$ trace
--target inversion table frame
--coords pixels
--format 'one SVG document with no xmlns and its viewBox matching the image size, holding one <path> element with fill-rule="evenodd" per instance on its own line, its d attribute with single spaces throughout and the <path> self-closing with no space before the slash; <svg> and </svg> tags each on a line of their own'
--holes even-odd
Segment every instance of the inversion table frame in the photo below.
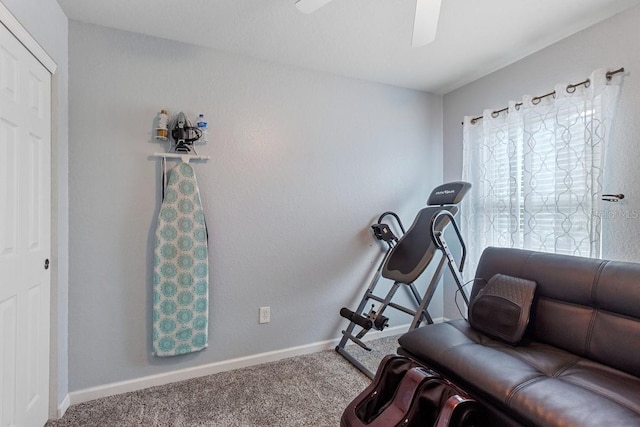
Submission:
<svg viewBox="0 0 640 427">
<path fill-rule="evenodd" d="M 372 350 L 362 339 L 372 328 L 383 330 L 388 324 L 388 318 L 383 315 L 384 311 L 390 307 L 414 317 L 408 331 L 418 328 L 424 320 L 430 325 L 434 321 L 427 310 L 444 272 L 445 262 L 449 267 L 457 287 L 467 305 L 469 301 L 463 286 L 462 273 L 466 256 L 466 247 L 455 219 L 458 210 L 457 206 L 471 187 L 467 182 L 452 182 L 435 188 L 428 199 L 427 206 L 419 212 L 410 228 L 406 233 L 398 216 L 392 212 L 385 212 L 372 227 L 375 237 L 386 242 L 388 248 L 356 310 L 352 311 L 346 308 L 341 308 L 340 315 L 351 321 L 346 329 L 342 331 L 342 338 L 335 350 L 365 374 L 373 379 L 374 374 L 346 350 L 346 345 L 350 340 L 367 351 Z M 423 296 L 419 294 L 414 282 L 429 265 L 438 250 L 442 255 Z M 453 227 L 461 246 L 462 254 L 459 268 L 444 238 L 444 231 L 450 223 Z M 402 285 L 406 285 L 410 291 L 416 307 L 410 308 L 392 301 L 395 294 Z M 382 297 L 373 293 L 381 277 L 395 281 L 386 295 Z M 381 221 L 388 215 L 394 216 L 403 234 L 399 239 L 394 235 L 389 226 Z M 371 300 L 380 303 L 376 311 L 374 303 L 368 313 L 364 312 Z M 362 328 L 357 334 L 353 334 L 356 327 Z"/>
</svg>

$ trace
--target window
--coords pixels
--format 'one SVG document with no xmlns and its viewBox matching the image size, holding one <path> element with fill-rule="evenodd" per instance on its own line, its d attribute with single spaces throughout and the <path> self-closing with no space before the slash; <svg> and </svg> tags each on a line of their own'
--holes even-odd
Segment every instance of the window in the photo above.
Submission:
<svg viewBox="0 0 640 427">
<path fill-rule="evenodd" d="M 588 84 L 570 93 L 565 85 L 557 85 L 555 92 L 557 97 L 525 97 L 521 103 L 511 102 L 506 113 L 498 114 L 487 110 L 481 120 L 464 119 L 464 142 L 463 179 L 474 186 L 462 205 L 463 232 L 468 247 L 470 262 L 477 261 L 483 249 L 488 246 L 514 247 L 573 255 L 600 257 L 600 203 L 603 175 L 602 167 L 609 125 L 611 121 L 619 86 L 607 83 L 606 72 L 599 70 L 592 74 Z"/>
</svg>

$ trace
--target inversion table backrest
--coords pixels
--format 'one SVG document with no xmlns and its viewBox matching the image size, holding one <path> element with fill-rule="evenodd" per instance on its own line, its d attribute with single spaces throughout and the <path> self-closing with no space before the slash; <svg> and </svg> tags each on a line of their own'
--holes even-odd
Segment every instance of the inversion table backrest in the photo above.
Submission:
<svg viewBox="0 0 640 427">
<path fill-rule="evenodd" d="M 382 276 L 393 281 L 407 284 L 412 283 L 422 274 L 431 261 L 438 248 L 433 240 L 431 233 L 431 222 L 433 217 L 443 210 L 449 211 L 454 216 L 458 211 L 458 204 L 470 188 L 470 184 L 463 182 L 452 182 L 435 188 L 428 199 L 428 206 L 420 210 L 411 226 L 394 247 L 391 251 L 382 271 Z M 442 216 L 436 221 L 435 231 L 442 231 L 451 222 L 447 216 Z"/>
</svg>

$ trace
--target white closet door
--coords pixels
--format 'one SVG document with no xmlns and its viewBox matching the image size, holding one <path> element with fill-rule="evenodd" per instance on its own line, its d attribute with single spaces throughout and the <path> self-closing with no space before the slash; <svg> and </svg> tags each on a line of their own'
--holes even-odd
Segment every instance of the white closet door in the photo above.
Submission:
<svg viewBox="0 0 640 427">
<path fill-rule="evenodd" d="M 42 426 L 48 418 L 49 389 L 50 285 L 49 255 L 50 251 L 50 169 L 51 75 L 35 57 L 0 23 L 0 426 Z"/>
</svg>

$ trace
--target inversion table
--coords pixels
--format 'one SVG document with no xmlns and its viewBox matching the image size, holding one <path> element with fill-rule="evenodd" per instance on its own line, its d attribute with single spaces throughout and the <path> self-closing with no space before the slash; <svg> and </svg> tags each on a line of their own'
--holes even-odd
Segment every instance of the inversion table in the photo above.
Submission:
<svg viewBox="0 0 640 427">
<path fill-rule="evenodd" d="M 382 330 L 388 325 L 388 318 L 382 314 L 388 306 L 414 317 L 408 331 L 418 328 L 423 321 L 430 324 L 434 322 L 427 309 L 443 274 L 444 264 L 448 265 L 464 301 L 468 306 L 468 297 L 464 291 L 461 274 L 463 270 L 466 253 L 466 248 L 455 219 L 459 204 L 472 185 L 465 182 L 452 182 L 435 187 L 427 202 L 427 207 L 420 210 L 410 228 L 405 232 L 399 217 L 394 212 L 385 212 L 372 227 L 375 237 L 387 243 L 388 249 L 355 312 L 343 307 L 339 314 L 350 321 L 348 327 L 342 331 L 342 338 L 335 350 L 372 379 L 374 374 L 347 351 L 346 344 L 351 341 L 368 351 L 372 350 L 362 339 L 371 329 Z M 442 254 L 425 293 L 421 296 L 414 283 L 429 265 L 438 251 Z M 444 231 L 449 224 L 453 226 L 462 249 L 462 254 L 459 268 L 444 238 Z M 408 287 L 415 302 L 415 308 L 406 307 L 392 301 L 397 290 L 403 285 Z M 386 296 L 382 297 L 373 293 L 381 277 L 394 281 Z M 386 216 L 393 216 L 403 233 L 400 238 L 395 236 L 388 225 L 382 222 Z M 368 312 L 364 313 L 371 300 L 379 303 L 378 309 L 373 303 Z M 360 328 L 359 333 L 353 333 L 356 327 Z"/>
</svg>

